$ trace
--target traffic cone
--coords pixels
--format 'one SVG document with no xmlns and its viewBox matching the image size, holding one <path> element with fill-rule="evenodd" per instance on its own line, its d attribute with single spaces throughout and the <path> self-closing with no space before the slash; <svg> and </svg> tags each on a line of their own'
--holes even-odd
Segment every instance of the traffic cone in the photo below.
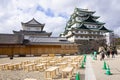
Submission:
<svg viewBox="0 0 120 80">
<path fill-rule="evenodd" d="M 93 60 L 96 60 L 97 59 L 96 55 L 97 57 L 97 53 L 98 52 L 94 51 L 93 56 Z"/>
<path fill-rule="evenodd" d="M 80 76 L 79 72 L 77 72 L 75 78 L 75 80 L 80 80 Z"/>
<path fill-rule="evenodd" d="M 108 67 L 106 71 L 106 75 L 111 75 L 110 69 L 108 64 Z"/>
<path fill-rule="evenodd" d="M 95 56 L 93 56 L 93 60 L 95 60 Z"/>
<path fill-rule="evenodd" d="M 84 61 L 82 61 L 81 68 L 85 68 L 84 65 Z"/>
<path fill-rule="evenodd" d="M 105 60 L 104 62 L 103 69 L 106 70 L 107 68 Z"/>
<path fill-rule="evenodd" d="M 90 53 L 91 57 L 93 57 L 93 55 L 94 54 Z"/>
<path fill-rule="evenodd" d="M 86 62 L 86 54 L 84 57 L 84 62 Z"/>
</svg>

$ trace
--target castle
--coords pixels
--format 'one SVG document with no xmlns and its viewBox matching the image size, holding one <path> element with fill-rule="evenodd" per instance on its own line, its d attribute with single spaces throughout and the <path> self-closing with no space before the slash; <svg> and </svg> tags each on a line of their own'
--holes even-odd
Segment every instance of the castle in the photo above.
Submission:
<svg viewBox="0 0 120 80">
<path fill-rule="evenodd" d="M 70 42 L 72 42 L 76 43 L 80 45 L 79 50 L 80 48 L 80 52 L 83 51 L 83 52 L 90 51 L 90 49 L 95 49 L 96 51 L 98 47 L 101 46 L 106 43 L 106 35 L 104 34 L 109 33 L 113 32 L 112 31 L 108 29 L 103 25 L 106 23 L 100 22 L 97 20 L 100 16 L 94 16 L 95 11 L 91 11 L 87 9 L 85 9 L 75 8 L 73 13 L 70 17 L 70 18 L 66 24 L 65 31 L 59 35 L 62 37 L 66 37 Z"/>
</svg>

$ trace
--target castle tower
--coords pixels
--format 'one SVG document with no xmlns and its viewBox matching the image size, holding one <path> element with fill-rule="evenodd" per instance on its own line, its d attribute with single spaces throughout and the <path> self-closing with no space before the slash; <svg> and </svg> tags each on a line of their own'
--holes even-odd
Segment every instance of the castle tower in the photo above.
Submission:
<svg viewBox="0 0 120 80">
<path fill-rule="evenodd" d="M 90 11 L 87 9 L 85 9 L 75 8 L 73 13 L 70 17 L 70 18 L 66 24 L 65 31 L 59 35 L 62 37 L 67 37 L 68 40 L 72 42 L 74 42 L 81 45 L 82 47 L 79 49 L 87 51 L 91 48 L 96 48 L 95 46 L 99 46 L 98 43 L 101 44 L 107 40 L 104 39 L 106 39 L 104 34 L 108 32 L 112 32 L 111 31 L 107 29 L 104 25 L 105 23 L 97 21 L 97 18 L 98 20 L 99 16 L 94 16 L 95 11 Z M 96 44 L 93 43 L 97 42 L 96 43 Z M 90 45 L 93 44 L 95 45 Z M 89 46 L 90 48 L 88 48 Z M 100 41 L 102 42 L 99 42 Z"/>
<path fill-rule="evenodd" d="M 46 24 L 42 24 L 38 22 L 38 21 L 33 18 L 33 19 L 25 23 L 21 22 L 23 23 L 21 23 L 23 30 L 18 31 L 14 31 L 13 30 L 14 34 L 19 34 L 24 35 L 24 39 L 28 39 L 29 40 L 31 38 L 44 37 L 50 37 L 52 33 L 50 32 L 51 33 L 44 31 L 43 30 L 43 29 L 45 25 Z"/>
</svg>

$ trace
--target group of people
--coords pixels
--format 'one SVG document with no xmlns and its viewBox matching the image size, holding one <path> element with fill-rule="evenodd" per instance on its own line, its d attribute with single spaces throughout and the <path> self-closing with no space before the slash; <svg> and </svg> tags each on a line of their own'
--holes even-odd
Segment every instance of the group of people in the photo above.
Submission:
<svg viewBox="0 0 120 80">
<path fill-rule="evenodd" d="M 101 47 L 98 51 L 98 52 L 96 51 L 93 52 L 93 59 L 97 59 L 97 54 L 99 53 L 100 55 L 100 60 L 104 60 L 105 56 L 107 56 L 107 58 L 111 58 L 110 57 L 111 54 L 112 58 L 115 58 L 115 55 L 117 55 L 117 51 L 115 47 L 106 47 L 108 48 Z"/>
<path fill-rule="evenodd" d="M 113 47 L 113 48 L 108 47 L 105 51 L 105 49 L 103 49 L 100 51 L 99 51 L 101 58 L 100 56 L 100 60 L 104 60 L 106 54 L 107 57 L 107 59 L 108 57 L 109 59 L 111 54 L 112 58 L 115 58 L 115 53 L 117 56 L 117 52 L 116 48 Z"/>
</svg>

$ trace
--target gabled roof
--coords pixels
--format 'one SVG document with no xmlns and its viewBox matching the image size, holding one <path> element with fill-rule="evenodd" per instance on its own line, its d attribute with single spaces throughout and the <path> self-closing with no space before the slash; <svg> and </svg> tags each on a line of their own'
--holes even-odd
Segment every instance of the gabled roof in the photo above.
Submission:
<svg viewBox="0 0 120 80">
<path fill-rule="evenodd" d="M 89 16 L 86 20 L 83 21 L 88 22 L 95 22 L 96 23 L 95 19 L 94 21 L 92 17 L 93 16 Z"/>
<path fill-rule="evenodd" d="M 46 35 L 51 36 L 52 32 L 40 31 L 29 31 L 21 30 L 19 31 L 14 31 L 13 30 L 14 34 L 18 34 L 31 35 Z"/>
<path fill-rule="evenodd" d="M 90 11 L 87 9 L 76 8 L 74 9 L 80 12 L 83 12 L 92 13 L 92 14 L 96 12 L 94 11 Z"/>
<path fill-rule="evenodd" d="M 89 23 L 94 24 L 98 24 L 102 25 L 106 23 L 104 23 L 100 22 L 93 19 L 93 16 L 90 15 L 85 21 L 84 19 L 84 23 Z"/>
<path fill-rule="evenodd" d="M 76 14 L 77 15 L 80 17 L 91 17 L 93 19 L 97 19 L 101 16 L 95 16 L 87 14 L 88 15 L 81 15 L 83 16 Z"/>
<path fill-rule="evenodd" d="M 32 27 L 30 26 L 35 27 L 44 27 L 45 24 L 42 24 L 38 22 L 38 21 L 33 18 L 33 19 L 25 23 L 21 22 L 21 24 L 27 26 Z"/>
<path fill-rule="evenodd" d="M 111 32 L 113 32 L 109 30 L 103 26 L 102 26 L 98 29 L 101 30 Z"/>
<path fill-rule="evenodd" d="M 82 23 L 80 27 L 77 27 L 77 29 L 89 29 L 83 24 Z"/>
<path fill-rule="evenodd" d="M 38 24 L 42 25 L 42 24 L 38 22 L 38 21 L 33 18 L 34 19 L 32 19 L 29 21 L 24 24 Z"/>
<path fill-rule="evenodd" d="M 97 19 L 101 16 L 92 16 L 92 18 Z"/>
<path fill-rule="evenodd" d="M 109 30 L 107 29 L 103 26 L 102 26 L 98 29 L 101 30 Z"/>
<path fill-rule="evenodd" d="M 64 37 L 38 37 L 34 38 L 30 38 L 29 41 L 30 39 L 30 44 L 31 44 L 35 45 L 33 44 L 38 45 L 42 45 L 40 44 L 44 45 L 42 44 L 46 45 L 44 44 L 48 45 L 50 44 L 51 45 L 55 45 L 56 43 L 56 45 L 60 44 L 58 45 L 63 44 L 70 44 L 72 42 L 70 42 Z"/>
</svg>

